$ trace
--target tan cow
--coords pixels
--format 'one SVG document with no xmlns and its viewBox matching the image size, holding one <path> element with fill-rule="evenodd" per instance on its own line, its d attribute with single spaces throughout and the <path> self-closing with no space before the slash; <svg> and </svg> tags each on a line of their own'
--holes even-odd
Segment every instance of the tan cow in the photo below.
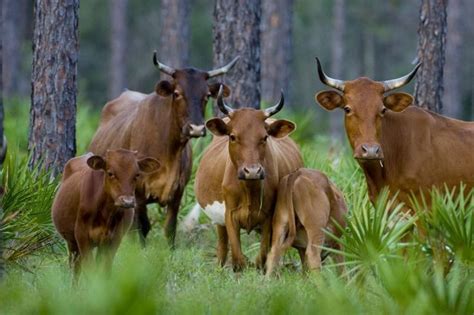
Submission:
<svg viewBox="0 0 474 315">
<path fill-rule="evenodd" d="M 135 203 L 135 188 L 140 176 L 158 170 L 160 163 L 155 159 L 151 158 L 137 159 L 137 152 L 120 149 L 112 151 L 107 151 L 104 157 L 90 153 L 70 160 L 66 163 L 60 186 L 53 203 L 52 212 L 52 219 L 59 234 L 66 240 L 69 253 L 69 261 L 77 276 L 84 261 L 91 261 L 93 248 L 97 247 L 99 256 L 103 254 L 106 270 L 110 269 L 113 258 L 124 234 L 129 228 L 133 220 Z"/>
<path fill-rule="evenodd" d="M 333 222 L 337 222 L 340 227 L 345 227 L 345 216 L 348 211 L 342 194 L 326 175 L 318 171 L 309 169 L 300 169 L 284 177 L 279 184 L 277 201 L 273 218 L 272 247 L 266 263 L 266 275 L 270 276 L 286 251 L 291 246 L 298 249 L 302 264 L 310 270 L 320 269 L 321 263 L 321 248 L 324 244 L 326 239 L 324 231 L 326 229 L 336 236 L 341 236 L 341 231 Z M 333 248 L 340 249 L 339 243 L 330 240 L 326 243 Z M 336 254 L 336 260 L 341 263 L 342 257 Z"/>
<path fill-rule="evenodd" d="M 175 69 L 158 62 L 155 51 L 154 62 L 159 70 L 171 76 L 171 80 L 162 80 L 157 84 L 154 92 L 147 95 L 139 92 L 127 91 L 123 93 L 118 98 L 107 103 L 103 110 L 100 125 L 90 145 L 89 150 L 98 154 L 104 154 L 107 149 L 114 149 L 123 148 L 138 151 L 141 157 L 150 156 L 159 160 L 161 164 L 160 171 L 144 177 L 137 189 L 137 222 L 143 244 L 151 227 L 147 214 L 147 204 L 156 202 L 167 209 L 165 232 L 171 246 L 173 247 L 176 229 L 177 216 L 184 189 L 190 178 L 192 167 L 192 154 L 189 140 L 193 137 L 201 137 L 205 135 L 204 117 L 204 110 L 209 97 L 216 97 L 220 84 L 208 84 L 207 80 L 225 73 L 235 65 L 238 57 L 226 66 L 212 71 L 203 71 L 192 68 L 180 69 Z M 230 92 L 228 88 L 224 85 L 224 92 L 227 96 Z"/>
<path fill-rule="evenodd" d="M 392 195 L 399 191 L 398 200 L 411 207 L 410 195 L 413 193 L 420 204 L 422 194 L 429 201 L 428 191 L 434 187 L 444 190 L 445 185 L 451 189 L 463 182 L 470 191 L 474 185 L 474 123 L 449 118 L 415 106 L 409 106 L 414 102 L 411 95 L 399 92 L 386 95 L 390 91 L 408 84 L 415 74 L 420 65 L 407 75 L 398 79 L 378 82 L 365 77 L 349 81 L 343 81 L 328 77 L 323 71 L 319 60 L 317 60 L 320 80 L 325 84 L 338 90 L 322 91 L 316 95 L 317 102 L 328 111 L 339 107 L 345 111 L 345 130 L 356 159 L 364 172 L 368 187 L 370 199 L 373 203 L 384 187 L 388 187 Z"/>
<path fill-rule="evenodd" d="M 225 264 L 228 251 L 228 243 L 230 243 L 234 270 L 241 270 L 247 263 L 241 249 L 240 238 L 240 229 L 244 228 L 249 232 L 255 229 L 261 231 L 261 242 L 260 253 L 257 259 L 257 267 L 263 267 L 270 247 L 271 223 L 279 179 L 302 166 L 302 159 L 295 143 L 286 136 L 295 129 L 295 124 L 286 120 L 272 120 L 268 118 L 280 111 L 284 104 L 283 93 L 279 104 L 265 110 L 258 110 L 247 108 L 233 110 L 223 102 L 222 88 L 217 102 L 221 111 L 229 117 L 224 119 L 216 118 L 207 121 L 206 126 L 215 136 L 204 153 L 196 175 L 195 190 L 198 202 L 205 212 L 217 226 L 218 236 L 218 247 L 217 252 L 218 260 L 221 265 Z"/>
</svg>

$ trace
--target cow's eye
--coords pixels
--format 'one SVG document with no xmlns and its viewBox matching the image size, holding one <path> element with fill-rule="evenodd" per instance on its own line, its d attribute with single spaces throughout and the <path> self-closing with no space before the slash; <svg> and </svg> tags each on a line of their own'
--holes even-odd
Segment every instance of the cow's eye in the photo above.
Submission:
<svg viewBox="0 0 474 315">
<path fill-rule="evenodd" d="M 181 96 L 178 90 L 175 90 L 173 93 L 174 98 L 177 98 Z"/>
<path fill-rule="evenodd" d="M 109 178 L 114 178 L 115 176 L 113 172 L 109 171 L 108 170 L 107 174 Z"/>
<path fill-rule="evenodd" d="M 346 114 L 350 114 L 352 110 L 351 107 L 347 106 L 346 106 L 343 108 Z"/>
<path fill-rule="evenodd" d="M 235 142 L 236 140 L 236 139 L 235 135 L 231 134 L 229 137 L 229 138 L 231 142 Z"/>
<path fill-rule="evenodd" d="M 140 176 L 140 174 L 136 174 L 134 178 L 136 181 Z"/>
<path fill-rule="evenodd" d="M 380 115 L 381 113 L 381 117 L 382 116 L 386 113 L 387 109 L 385 106 L 381 111 Z"/>
<path fill-rule="evenodd" d="M 264 138 L 263 137 L 261 142 L 263 143 L 266 143 L 268 138 L 268 135 L 267 134 Z"/>
</svg>

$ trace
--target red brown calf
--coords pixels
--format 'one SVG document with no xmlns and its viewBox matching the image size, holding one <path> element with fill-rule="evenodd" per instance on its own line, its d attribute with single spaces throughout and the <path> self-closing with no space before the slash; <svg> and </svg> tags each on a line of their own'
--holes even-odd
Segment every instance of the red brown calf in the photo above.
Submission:
<svg viewBox="0 0 474 315">
<path fill-rule="evenodd" d="M 155 158 L 136 159 L 136 152 L 121 149 L 106 152 L 105 158 L 91 153 L 69 160 L 65 166 L 63 177 L 52 207 L 52 218 L 55 226 L 61 236 L 66 240 L 69 253 L 69 261 L 77 277 L 83 262 L 92 260 L 92 249 L 98 247 L 97 256 L 103 256 L 106 270 L 110 269 L 113 258 L 124 234 L 129 229 L 134 217 L 135 197 L 135 188 L 142 174 L 156 171 L 160 164 Z"/>
<path fill-rule="evenodd" d="M 321 265 L 321 247 L 325 242 L 324 228 L 330 231 L 336 236 L 340 236 L 341 232 L 334 224 L 335 220 L 341 227 L 345 227 L 345 216 L 348 211 L 342 194 L 330 181 L 325 174 L 315 170 L 307 169 L 300 169 L 295 172 L 283 177 L 279 184 L 278 195 L 272 226 L 272 247 L 266 263 L 266 275 L 270 276 L 279 262 L 281 257 L 291 245 L 298 250 L 303 265 L 311 270 L 319 269 Z M 327 243 L 330 247 L 339 248 L 339 244 L 330 239 Z M 339 263 L 343 258 L 336 254 L 336 259 Z"/>
</svg>

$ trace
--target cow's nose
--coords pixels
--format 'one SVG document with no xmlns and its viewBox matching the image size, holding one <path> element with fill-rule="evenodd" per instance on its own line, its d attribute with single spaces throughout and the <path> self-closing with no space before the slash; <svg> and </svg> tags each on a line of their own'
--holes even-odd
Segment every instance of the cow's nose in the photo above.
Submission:
<svg viewBox="0 0 474 315">
<path fill-rule="evenodd" d="M 205 125 L 199 125 L 189 124 L 189 136 L 194 137 L 202 137 L 206 135 L 206 130 Z"/>
<path fill-rule="evenodd" d="M 260 165 L 253 165 L 249 166 L 244 166 L 239 173 L 239 179 L 246 180 L 261 180 L 265 178 L 265 173 L 263 167 Z"/>
<path fill-rule="evenodd" d="M 383 157 L 383 152 L 379 144 L 363 144 L 360 146 L 360 150 L 356 150 L 355 154 L 355 158 L 360 159 L 382 159 Z"/>
<path fill-rule="evenodd" d="M 134 208 L 136 203 L 135 202 L 135 197 L 133 196 L 128 196 L 124 195 L 119 197 L 118 198 L 116 202 L 116 206 L 124 208 Z"/>
</svg>

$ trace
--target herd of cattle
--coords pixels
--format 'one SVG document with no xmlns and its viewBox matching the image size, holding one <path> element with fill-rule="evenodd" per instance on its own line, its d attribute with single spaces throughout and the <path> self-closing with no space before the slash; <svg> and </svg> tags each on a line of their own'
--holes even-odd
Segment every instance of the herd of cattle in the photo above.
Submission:
<svg viewBox="0 0 474 315">
<path fill-rule="evenodd" d="M 58 231 L 68 244 L 70 265 L 78 276 L 82 264 L 93 259 L 92 250 L 97 247 L 97 255 L 102 256 L 107 268 L 111 267 L 114 256 L 124 234 L 135 224 L 143 244 L 150 228 L 146 204 L 157 203 L 167 209 L 164 230 L 170 246 L 174 246 L 178 211 L 185 187 L 190 178 L 192 166 L 191 138 L 206 136 L 206 128 L 215 136 L 204 153 L 196 174 L 195 191 L 198 205 L 193 212 L 203 210 L 217 228 L 218 240 L 217 253 L 218 263 L 224 266 L 230 246 L 233 270 L 241 270 L 247 263 L 240 244 L 240 230 L 257 231 L 261 234 L 260 252 L 255 265 L 271 274 L 285 250 L 292 246 L 298 249 L 303 264 L 310 269 L 319 269 L 321 265 L 321 245 L 338 247 L 325 239 L 324 228 L 338 234 L 334 221 L 343 227 L 347 210 L 343 195 L 325 175 L 317 170 L 305 169 L 299 148 L 288 135 L 297 127 L 293 122 L 271 118 L 285 106 L 283 92 L 278 104 L 265 110 L 248 108 L 232 109 L 223 99 L 230 94 L 230 88 L 221 83 L 208 83 L 209 79 L 226 73 L 236 64 L 238 57 L 222 68 L 205 72 L 193 68 L 175 69 L 159 62 L 155 52 L 153 60 L 160 71 L 169 75 L 171 79 L 158 82 L 152 94 L 127 91 L 104 106 L 99 127 L 89 147 L 91 153 L 71 159 L 65 166 L 61 183 L 53 204 L 52 219 Z M 410 211 L 410 198 L 421 198 L 433 188 L 454 188 L 464 183 L 470 191 L 474 183 L 474 124 L 448 118 L 412 105 L 413 97 L 405 93 L 387 93 L 408 84 L 415 75 L 419 64 L 405 77 L 381 82 L 362 77 L 349 82 L 327 77 L 317 59 L 318 72 L 321 82 L 334 89 L 316 93 L 316 101 L 327 110 L 342 108 L 345 112 L 345 128 L 354 156 L 365 174 L 370 200 L 374 202 L 384 186 Z M 204 125 L 204 111 L 209 97 L 216 98 L 218 107 L 224 117 L 210 119 Z"/>
</svg>

